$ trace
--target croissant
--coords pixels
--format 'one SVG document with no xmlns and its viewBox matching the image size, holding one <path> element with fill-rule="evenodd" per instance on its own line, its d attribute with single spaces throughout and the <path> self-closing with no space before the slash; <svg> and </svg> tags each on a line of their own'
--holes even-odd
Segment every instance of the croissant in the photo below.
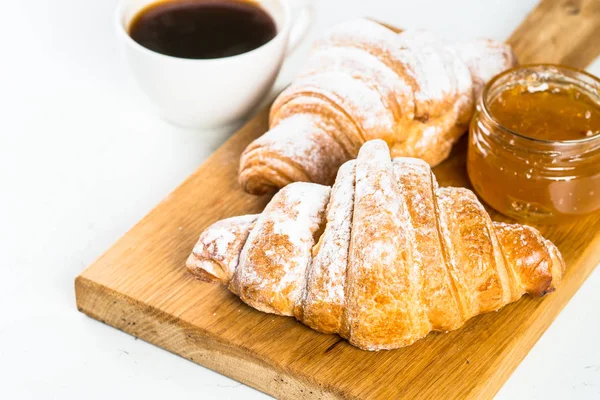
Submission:
<svg viewBox="0 0 600 400">
<path fill-rule="evenodd" d="M 421 160 L 410 158 L 390 159 L 388 146 L 381 139 L 368 142 L 362 147 L 356 160 L 346 162 L 340 169 L 333 188 L 317 184 L 298 182 L 287 186 L 276 194 L 261 214 L 230 218 L 216 223 L 204 231 L 187 262 L 188 269 L 203 280 L 221 282 L 250 306 L 265 312 L 294 317 L 319 332 L 338 334 L 359 348 L 369 350 L 393 349 L 409 345 L 433 331 L 450 331 L 460 327 L 473 316 L 498 309 L 528 293 L 537 296 L 553 291 L 561 281 L 566 266 L 557 248 L 532 227 L 493 222 L 472 191 L 462 188 L 440 188 L 428 164 Z"/>
<path fill-rule="evenodd" d="M 493 41 L 483 40 L 449 46 L 426 31 L 406 31 L 399 34 L 373 21 L 361 19 L 336 25 L 315 46 L 304 69 L 292 84 L 275 100 L 270 113 L 270 130 L 247 147 L 240 160 L 239 181 L 246 191 L 257 195 L 299 180 L 331 185 L 339 167 L 346 161 L 355 158 L 362 144 L 374 138 L 384 139 L 390 147 L 392 156 L 419 157 L 433 166 L 447 158 L 453 144 L 466 130 L 474 109 L 474 101 L 485 83 L 495 75 L 515 64 L 515 59 L 509 47 Z"/>
</svg>

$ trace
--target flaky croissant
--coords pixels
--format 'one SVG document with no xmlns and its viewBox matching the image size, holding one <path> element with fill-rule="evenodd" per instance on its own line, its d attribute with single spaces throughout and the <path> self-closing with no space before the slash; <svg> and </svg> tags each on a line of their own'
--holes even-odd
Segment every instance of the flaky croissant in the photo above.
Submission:
<svg viewBox="0 0 600 400">
<path fill-rule="evenodd" d="M 370 350 L 393 349 L 409 345 L 433 331 L 447 331 L 457 329 L 473 316 L 498 309 L 527 293 L 538 296 L 554 290 L 562 278 L 565 266 L 560 252 L 533 227 L 493 222 L 474 194 L 465 188 L 439 188 L 428 164 L 418 159 L 398 158 L 392 161 L 385 141 L 375 140 L 365 143 L 356 160 L 346 162 L 340 169 L 333 188 L 311 183 L 293 183 L 277 193 L 261 214 L 230 218 L 216 223 L 204 231 L 187 262 L 189 270 L 204 280 L 221 282 L 248 304 L 261 311 L 295 317 L 306 325 L 325 333 L 337 333 L 359 348 Z"/>
<path fill-rule="evenodd" d="M 355 158 L 362 144 L 374 138 L 384 139 L 390 147 L 392 156 L 419 157 L 434 166 L 447 157 L 453 144 L 466 130 L 474 109 L 474 100 L 486 81 L 516 63 L 509 46 L 487 40 L 483 40 L 449 46 L 426 31 L 406 31 L 399 34 L 373 21 L 361 19 L 336 25 L 316 44 L 303 70 L 290 87 L 283 91 L 272 106 L 270 116 L 270 130 L 247 147 L 240 160 L 239 181 L 246 191 L 257 194 L 298 181 L 304 181 L 331 185 L 340 165 L 346 161 Z"/>
</svg>

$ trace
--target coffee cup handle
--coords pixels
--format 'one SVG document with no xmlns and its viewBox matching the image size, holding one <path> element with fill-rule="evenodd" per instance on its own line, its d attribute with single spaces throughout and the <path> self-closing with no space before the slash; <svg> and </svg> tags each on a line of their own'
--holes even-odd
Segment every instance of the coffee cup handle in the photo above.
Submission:
<svg viewBox="0 0 600 400">
<path fill-rule="evenodd" d="M 286 49 L 286 55 L 289 55 L 294 52 L 306 36 L 312 25 L 314 17 L 314 0 L 300 0 L 293 8 L 296 15 L 292 24 L 290 31 L 287 48 Z"/>
</svg>

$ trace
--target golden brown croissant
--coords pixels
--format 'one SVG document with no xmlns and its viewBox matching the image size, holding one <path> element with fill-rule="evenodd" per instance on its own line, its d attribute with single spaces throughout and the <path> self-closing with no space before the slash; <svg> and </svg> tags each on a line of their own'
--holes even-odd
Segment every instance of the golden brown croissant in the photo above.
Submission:
<svg viewBox="0 0 600 400">
<path fill-rule="evenodd" d="M 373 21 L 361 19 L 336 25 L 315 46 L 306 66 L 293 83 L 275 100 L 270 113 L 270 131 L 250 144 L 241 156 L 239 180 L 247 192 L 258 194 L 299 180 L 331 185 L 340 165 L 346 161 L 355 158 L 362 144 L 374 138 L 384 139 L 390 147 L 392 156 L 419 157 L 434 166 L 447 157 L 454 142 L 465 132 L 474 109 L 474 100 L 486 81 L 516 63 L 509 46 L 487 40 L 483 40 L 449 46 L 426 31 L 406 31 L 399 34 Z"/>
<path fill-rule="evenodd" d="M 406 346 L 434 331 L 447 331 L 457 329 L 473 316 L 498 309 L 527 293 L 539 296 L 551 291 L 561 282 L 565 264 L 557 248 L 532 227 L 493 222 L 474 194 L 465 188 L 439 188 L 428 164 L 421 160 L 409 158 L 390 159 L 389 150 L 384 141 L 375 140 L 365 143 L 356 160 L 346 162 L 340 169 L 333 188 L 311 183 L 292 183 L 277 193 L 261 214 L 227 219 L 216 223 L 203 232 L 187 263 L 189 270 L 206 281 L 220 281 L 249 305 L 261 311 L 295 317 L 306 325 L 324 333 L 337 333 L 358 347 L 369 350 L 392 349 Z"/>
</svg>

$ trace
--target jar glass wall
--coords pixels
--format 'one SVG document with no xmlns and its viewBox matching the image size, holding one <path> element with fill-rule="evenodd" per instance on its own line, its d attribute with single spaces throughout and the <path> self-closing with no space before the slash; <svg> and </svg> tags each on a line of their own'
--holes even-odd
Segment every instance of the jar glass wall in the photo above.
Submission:
<svg viewBox="0 0 600 400">
<path fill-rule="evenodd" d="M 469 177 L 478 195 L 497 211 L 514 218 L 531 220 L 542 223 L 555 223 L 600 210 L 600 134 L 576 140 L 552 141 L 532 138 L 511 130 L 502 125 L 490 111 L 489 104 L 502 93 L 517 85 L 538 85 L 550 84 L 554 87 L 575 88 L 590 97 L 600 108 L 600 80 L 585 72 L 561 66 L 547 65 L 530 65 L 508 70 L 490 81 L 483 92 L 470 127 L 467 167 Z"/>
</svg>

